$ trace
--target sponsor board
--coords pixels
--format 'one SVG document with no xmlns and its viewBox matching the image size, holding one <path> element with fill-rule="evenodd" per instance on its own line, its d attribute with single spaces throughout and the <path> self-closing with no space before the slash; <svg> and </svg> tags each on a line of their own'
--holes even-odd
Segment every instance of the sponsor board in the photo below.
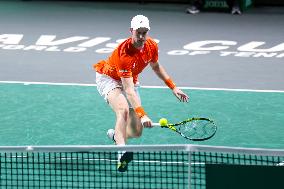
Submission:
<svg viewBox="0 0 284 189">
<path fill-rule="evenodd" d="M 124 39 L 113 39 L 110 37 L 103 37 L 73 36 L 61 38 L 54 35 L 40 35 L 32 42 L 28 44 L 23 42 L 24 34 L 0 34 L 0 50 L 5 50 L 36 51 L 55 52 L 78 53 L 89 51 L 101 54 L 111 53 Z M 186 42 L 179 47 L 169 50 L 165 53 L 170 56 L 202 56 L 212 54 L 222 57 L 232 56 L 236 57 L 269 58 L 284 58 L 284 43 L 280 43 L 272 45 L 265 41 L 248 41 L 244 43 L 241 43 L 237 41 L 227 40 L 204 40 L 200 41 Z M 159 43 L 158 39 L 154 40 Z M 101 45 L 105 45 L 102 49 Z"/>
</svg>

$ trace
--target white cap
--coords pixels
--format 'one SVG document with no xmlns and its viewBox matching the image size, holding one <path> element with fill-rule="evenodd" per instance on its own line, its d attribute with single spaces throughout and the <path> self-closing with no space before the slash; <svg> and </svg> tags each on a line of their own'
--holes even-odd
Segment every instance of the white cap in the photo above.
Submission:
<svg viewBox="0 0 284 189">
<path fill-rule="evenodd" d="M 139 28 L 143 28 L 143 27 L 148 29 L 149 30 L 150 30 L 149 21 L 149 19 L 145 16 L 141 15 L 137 15 L 133 17 L 131 21 L 131 27 L 133 30 L 137 30 Z"/>
</svg>

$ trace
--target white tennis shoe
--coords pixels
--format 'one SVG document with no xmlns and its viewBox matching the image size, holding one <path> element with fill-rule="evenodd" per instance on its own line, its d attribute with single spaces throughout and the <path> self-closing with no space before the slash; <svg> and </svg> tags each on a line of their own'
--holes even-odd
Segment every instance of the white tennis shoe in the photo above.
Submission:
<svg viewBox="0 0 284 189">
<path fill-rule="evenodd" d="M 114 129 L 110 129 L 107 131 L 107 135 L 109 139 L 110 139 L 115 143 L 116 143 L 115 138 L 114 140 L 115 130 Z"/>
</svg>

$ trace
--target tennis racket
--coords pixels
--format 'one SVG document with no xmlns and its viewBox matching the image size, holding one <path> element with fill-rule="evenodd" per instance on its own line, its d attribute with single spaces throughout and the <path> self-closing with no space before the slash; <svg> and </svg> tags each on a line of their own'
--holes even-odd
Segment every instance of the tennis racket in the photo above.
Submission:
<svg viewBox="0 0 284 189">
<path fill-rule="evenodd" d="M 153 123 L 152 126 L 158 126 L 163 128 L 167 128 L 178 133 L 179 134 L 183 137 L 190 140 L 195 141 L 202 141 L 207 140 L 213 137 L 217 131 L 217 127 L 213 121 L 207 118 L 200 118 L 194 117 L 196 118 L 190 118 L 186 120 L 182 121 L 178 123 L 172 124 L 161 125 L 158 123 Z"/>
</svg>

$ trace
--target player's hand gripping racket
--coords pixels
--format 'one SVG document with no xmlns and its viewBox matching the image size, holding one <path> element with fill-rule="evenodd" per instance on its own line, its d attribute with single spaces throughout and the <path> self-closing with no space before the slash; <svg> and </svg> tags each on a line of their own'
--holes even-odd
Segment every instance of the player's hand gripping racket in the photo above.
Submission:
<svg viewBox="0 0 284 189">
<path fill-rule="evenodd" d="M 152 126 L 159 126 L 163 128 L 167 128 L 178 133 L 185 138 L 190 140 L 197 141 L 202 141 L 207 140 L 213 137 L 217 131 L 217 127 L 213 121 L 207 118 L 200 118 L 194 117 L 196 118 L 190 118 L 181 122 L 173 124 L 168 124 L 166 119 L 164 118 L 160 119 L 159 123 L 153 123 Z"/>
</svg>

